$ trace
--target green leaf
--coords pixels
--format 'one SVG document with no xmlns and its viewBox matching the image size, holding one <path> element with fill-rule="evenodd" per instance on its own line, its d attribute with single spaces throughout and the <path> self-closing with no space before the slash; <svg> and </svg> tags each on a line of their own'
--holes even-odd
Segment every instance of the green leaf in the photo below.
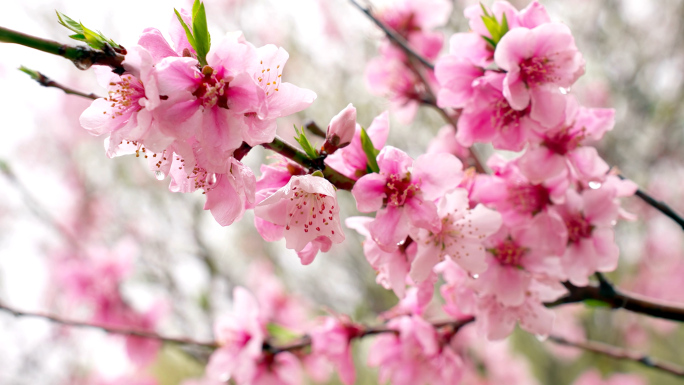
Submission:
<svg viewBox="0 0 684 385">
<path fill-rule="evenodd" d="M 114 48 L 121 48 L 121 46 L 106 37 L 99 31 L 94 31 L 89 29 L 79 22 L 77 22 L 65 15 L 57 11 L 55 11 L 58 17 L 58 23 L 75 33 L 75 34 L 68 36 L 75 40 L 87 43 L 90 47 L 101 50 L 105 49 L 106 44 Z"/>
<path fill-rule="evenodd" d="M 186 36 L 191 46 L 196 49 L 195 46 L 195 40 L 190 29 L 185 22 L 178 11 L 175 8 L 174 11 L 181 25 L 185 31 L 186 32 Z"/>
<path fill-rule="evenodd" d="M 365 129 L 362 126 L 361 131 L 361 142 L 363 150 L 367 157 L 369 170 L 372 172 L 379 173 L 379 168 L 376 158 L 379 152 L 374 146 L 371 139 L 368 135 Z"/>
<path fill-rule="evenodd" d="M 593 308 L 601 307 L 604 308 L 609 308 L 612 306 L 609 304 L 601 300 L 595 299 L 587 299 L 582 302 L 587 306 Z"/>
<path fill-rule="evenodd" d="M 484 24 L 491 36 L 490 38 L 483 36 L 484 39 L 495 48 L 498 43 L 501 39 L 509 30 L 508 22 L 505 13 L 503 15 L 501 21 L 498 21 L 496 17 L 493 13 L 489 13 L 482 3 L 480 3 L 482 9 L 484 14 L 481 18 Z"/>
<path fill-rule="evenodd" d="M 296 134 L 295 139 L 300 145 L 304 151 L 309 157 L 310 159 L 314 159 L 318 158 L 319 154 L 309 141 L 305 134 L 304 128 L 299 129 L 295 126 L 295 130 Z"/>
<path fill-rule="evenodd" d="M 209 52 L 211 43 L 208 28 L 204 4 L 199 0 L 195 0 L 193 7 L 192 22 L 193 34 L 195 42 L 194 48 L 197 52 L 198 60 L 202 66 L 207 65 L 206 56 Z"/>
</svg>

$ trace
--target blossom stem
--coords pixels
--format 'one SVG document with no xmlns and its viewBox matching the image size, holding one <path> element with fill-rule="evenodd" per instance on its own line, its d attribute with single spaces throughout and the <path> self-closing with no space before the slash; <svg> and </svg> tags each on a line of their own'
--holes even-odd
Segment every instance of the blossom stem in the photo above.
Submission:
<svg viewBox="0 0 684 385">
<path fill-rule="evenodd" d="M 40 38 L 2 27 L 0 27 L 0 42 L 17 44 L 36 49 L 48 53 L 60 56 L 73 62 L 79 69 L 86 70 L 95 64 L 108 66 L 112 68 L 114 73 L 123 74 L 125 70 L 123 66 L 124 56 L 111 49 L 107 51 L 102 51 L 83 46 L 71 46 L 54 41 Z"/>
<path fill-rule="evenodd" d="M 307 121 L 304 125 L 311 133 L 322 138 L 326 138 L 326 132 L 319 127 L 313 120 Z"/>
<path fill-rule="evenodd" d="M 309 158 L 307 154 L 286 142 L 281 138 L 276 136 L 276 137 L 272 142 L 263 144 L 262 146 L 280 154 L 309 169 L 320 169 L 326 179 L 339 189 L 347 190 L 351 190 L 354 185 L 355 181 L 326 166 L 321 159 L 316 159 L 316 160 Z"/>
<path fill-rule="evenodd" d="M 434 64 L 421 55 L 414 51 L 403 37 L 383 23 L 383 22 L 374 16 L 369 8 L 364 7 L 355 0 L 350 0 L 351 3 L 370 18 L 378 27 L 384 31 L 386 35 L 406 53 L 421 62 L 426 67 L 434 71 Z"/>
<path fill-rule="evenodd" d="M 684 231 L 684 219 L 665 203 L 661 201 L 655 199 L 643 190 L 639 188 L 636 192 L 635 195 L 654 208 L 670 218 L 678 224 Z M 618 177 L 623 180 L 628 179 L 618 173 Z"/>
<path fill-rule="evenodd" d="M 192 345 L 201 346 L 209 348 L 219 348 L 218 344 L 214 342 L 199 341 L 188 338 L 181 338 L 164 336 L 151 332 L 133 329 L 103 325 L 67 319 L 62 318 L 56 315 L 46 313 L 21 311 L 4 304 L 0 303 L 0 310 L 7 312 L 16 317 L 29 317 L 45 319 L 58 324 L 76 327 L 80 327 L 98 329 L 109 333 L 133 336 L 157 340 L 164 342 L 185 345 Z"/>
<path fill-rule="evenodd" d="M 36 71 L 33 71 L 34 74 L 30 74 L 33 80 L 34 80 L 44 87 L 51 87 L 61 89 L 64 93 L 78 96 L 94 100 L 102 97 L 93 93 L 87 94 L 63 85 L 51 79 L 40 72 Z"/>
<path fill-rule="evenodd" d="M 633 294 L 624 293 L 613 287 L 610 283 L 611 290 L 606 290 L 605 284 L 597 286 L 590 286 L 578 287 L 569 282 L 562 283 L 569 292 L 569 294 L 553 302 L 544 304 L 548 307 L 554 307 L 564 304 L 581 302 L 588 299 L 601 301 L 612 309 L 622 309 L 659 318 L 680 322 L 684 322 L 684 308 L 669 304 L 659 302 Z"/>
<path fill-rule="evenodd" d="M 578 348 L 598 354 L 604 355 L 619 360 L 626 360 L 636 362 L 648 367 L 666 372 L 679 377 L 684 377 L 684 368 L 666 361 L 662 361 L 639 352 L 632 351 L 611 345 L 596 341 L 573 342 L 558 336 L 550 336 L 548 339 L 553 342 L 559 344 Z"/>
</svg>

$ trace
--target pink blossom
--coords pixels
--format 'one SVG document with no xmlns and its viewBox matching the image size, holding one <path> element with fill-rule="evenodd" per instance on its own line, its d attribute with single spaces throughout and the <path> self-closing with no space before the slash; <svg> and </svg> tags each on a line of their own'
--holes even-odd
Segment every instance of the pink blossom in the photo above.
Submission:
<svg viewBox="0 0 684 385">
<path fill-rule="evenodd" d="M 507 337 L 513 330 L 517 321 L 521 328 L 531 333 L 544 336 L 548 335 L 551 331 L 554 317 L 553 311 L 546 308 L 540 299 L 532 292 L 525 296 L 523 302 L 517 306 L 506 306 L 502 304 L 493 296 L 487 296 L 479 298 L 476 320 L 478 326 L 482 334 L 486 335 L 489 340 L 498 340 Z"/>
<path fill-rule="evenodd" d="M 376 282 L 385 288 L 393 290 L 396 296 L 404 299 L 406 292 L 407 277 L 411 262 L 415 258 L 416 244 L 412 243 L 404 248 L 398 248 L 391 252 L 383 251 L 372 238 L 369 227 L 374 218 L 366 217 L 350 217 L 345 220 L 346 226 L 357 231 L 357 232 L 365 237 L 363 244 L 364 255 L 369 263 L 376 272 Z"/>
<path fill-rule="evenodd" d="M 545 211 L 553 202 L 560 203 L 564 200 L 566 191 L 569 186 L 567 178 L 562 177 L 544 181 L 544 183 L 533 183 L 520 171 L 517 161 L 506 161 L 496 154 L 488 160 L 487 164 L 494 172 L 490 175 L 477 175 L 474 184 L 471 197 L 475 201 L 489 205 L 497 210 L 502 216 L 506 224 L 512 226 L 531 220 L 534 215 Z"/>
<path fill-rule="evenodd" d="M 450 46 L 449 55 L 442 56 L 435 64 L 435 76 L 440 86 L 437 96 L 437 103 L 439 107 L 464 108 L 468 103 L 474 94 L 473 82 L 485 73 L 484 69 L 491 63 L 487 58 L 491 53 L 485 40 L 473 33 L 456 33 L 450 39 Z"/>
<path fill-rule="evenodd" d="M 463 177 L 462 164 L 457 158 L 449 154 L 426 154 L 419 157 L 415 162 L 404 152 L 388 145 L 380 153 L 377 158 L 380 172 L 366 175 L 359 179 L 352 190 L 357 203 L 357 209 L 361 212 L 378 212 L 375 219 L 370 225 L 370 231 L 375 242 L 384 250 L 388 252 L 394 251 L 399 243 L 406 239 L 411 226 L 437 231 L 440 227 L 440 222 L 434 202 L 437 198 L 454 189 Z"/>
<path fill-rule="evenodd" d="M 350 144 L 327 157 L 325 161 L 328 165 L 337 171 L 355 180 L 367 173 L 367 157 L 361 145 L 361 126 L 357 124 L 355 130 L 354 135 Z M 386 141 L 389 133 L 389 118 L 387 112 L 384 112 L 375 118 L 366 131 L 376 149 L 380 149 L 384 147 Z"/>
<path fill-rule="evenodd" d="M 206 370 L 209 378 L 224 382 L 232 378 L 238 383 L 248 383 L 257 374 L 257 365 L 262 354 L 262 347 L 266 333 L 264 320 L 260 312 L 256 299 L 245 289 L 241 287 L 235 287 L 233 294 L 233 311 L 229 314 L 225 315 L 218 319 L 214 325 L 216 340 L 220 347 L 211 356 Z"/>
<path fill-rule="evenodd" d="M 128 72 L 121 76 L 115 74 L 108 68 L 96 66 L 95 70 L 99 82 L 108 89 L 108 97 L 96 99 L 82 114 L 80 118 L 81 125 L 95 135 L 110 134 L 107 150 L 107 156 L 112 157 L 120 154 L 119 145 L 126 141 L 132 141 L 142 143 L 155 151 L 161 151 L 172 142 L 172 138 L 167 137 L 159 130 L 158 123 L 153 117 L 153 110 L 159 106 L 160 102 L 156 78 L 153 69 L 152 57 L 143 47 L 135 46 L 128 50 L 124 65 Z"/>
<path fill-rule="evenodd" d="M 451 349 L 447 346 L 442 346 L 437 332 L 433 326 L 418 316 L 402 316 L 389 322 L 388 327 L 398 331 L 398 335 L 386 333 L 378 337 L 370 349 L 368 364 L 379 368 L 379 382 L 384 383 L 388 381 L 395 385 L 419 385 L 423 384 L 442 385 L 458 383 L 460 379 L 463 365 L 461 358 Z"/>
<path fill-rule="evenodd" d="M 535 131 L 543 131 L 543 127 L 536 121 L 531 118 L 529 108 L 520 111 L 514 109 L 503 95 L 503 82 L 506 75 L 497 72 L 487 71 L 484 75 L 473 82 L 473 91 L 471 100 L 465 107 L 458 122 L 457 138 L 460 144 L 469 148 L 475 142 L 492 142 L 495 148 L 516 151 L 520 151 Z"/>
<path fill-rule="evenodd" d="M 314 258 L 305 249 L 309 243 L 315 243 L 315 247 L 323 251 L 328 251 L 332 243 L 341 243 L 345 238 L 341 228 L 335 188 L 326 179 L 310 175 L 292 176 L 288 184 L 260 203 L 255 208 L 255 215 L 278 226 L 285 227 L 284 234 L 287 248 L 300 252 L 305 251 L 301 262 L 308 265 Z"/>
<path fill-rule="evenodd" d="M 223 226 L 227 226 L 242 218 L 246 208 L 254 204 L 255 198 L 255 177 L 250 169 L 232 157 L 225 161 L 227 173 L 214 173 L 208 172 L 197 164 L 193 167 L 182 158 L 174 154 L 169 173 L 172 179 L 169 189 L 173 192 L 182 192 L 187 193 L 202 189 L 208 198 L 203 209 L 210 210 L 217 222 Z"/>
<path fill-rule="evenodd" d="M 414 0 L 403 0 L 403 1 L 381 10 L 378 15 L 380 19 L 395 31 L 405 37 L 409 36 L 417 31 L 433 29 L 445 25 L 448 20 L 452 10 L 452 6 L 450 2 L 443 0 L 430 0 L 426 1 Z"/>
<path fill-rule="evenodd" d="M 614 122 L 614 110 L 578 107 L 576 101 L 571 98 L 568 102 L 565 114 L 565 121 L 558 126 L 545 132 L 535 132 L 537 138 L 533 141 L 541 143 L 529 148 L 521 158 L 518 163 L 522 172 L 534 183 L 539 183 L 555 177 L 568 177 L 585 182 L 591 181 L 600 182 L 604 180 L 609 168 L 605 161 L 600 158 L 595 148 L 586 145 L 601 139 L 605 133 L 613 128 Z"/>
<path fill-rule="evenodd" d="M 354 137 L 356 126 L 356 110 L 351 103 L 349 105 L 334 117 L 332 119 L 327 129 L 325 142 L 323 148 L 328 154 L 332 154 L 339 149 L 348 146 Z"/>
<path fill-rule="evenodd" d="M 468 149 L 459 144 L 456 138 L 456 133 L 452 125 L 447 125 L 442 127 L 431 141 L 426 152 L 429 153 L 447 153 L 455 156 L 464 163 L 466 162 L 470 155 Z"/>
<path fill-rule="evenodd" d="M 496 232 L 502 224 L 501 215 L 480 205 L 471 210 L 466 190 L 462 189 L 457 190 L 444 196 L 438 203 L 438 214 L 441 221 L 441 228 L 436 232 L 426 229 L 418 229 L 411 235 L 418 246 L 417 255 L 411 266 L 411 276 L 414 281 L 421 282 L 426 278 L 434 266 L 448 256 L 468 272 L 474 274 L 482 273 L 487 267 L 483 242 L 486 237 Z"/>
<path fill-rule="evenodd" d="M 509 29 L 513 29 L 522 27 L 530 29 L 546 23 L 550 23 L 550 19 L 544 7 L 535 0 L 529 3 L 527 7 L 518 12 L 508 1 L 495 1 L 488 12 L 496 17 L 500 22 L 505 14 L 507 21 Z M 465 9 L 464 14 L 469 20 L 470 29 L 477 34 L 491 38 L 491 35 L 482 20 L 483 13 L 481 4 L 474 4 Z"/>
<path fill-rule="evenodd" d="M 561 123 L 566 102 L 558 87 L 569 88 L 584 72 L 584 61 L 575 44 L 571 33 L 568 27 L 559 23 L 546 23 L 532 29 L 522 28 L 511 29 L 498 43 L 495 53 L 496 64 L 507 72 L 503 84 L 503 93 L 513 109 L 520 111 L 531 105 L 530 117 L 546 127 L 553 127 Z"/>
<path fill-rule="evenodd" d="M 333 363 L 336 368 L 341 381 L 346 385 L 351 385 L 355 383 L 356 376 L 350 343 L 353 338 L 360 332 L 359 328 L 351 323 L 349 319 L 341 319 L 334 317 L 324 317 L 324 323 L 316 327 L 311 331 L 312 347 L 312 354 L 322 356 L 329 361 Z"/>
</svg>

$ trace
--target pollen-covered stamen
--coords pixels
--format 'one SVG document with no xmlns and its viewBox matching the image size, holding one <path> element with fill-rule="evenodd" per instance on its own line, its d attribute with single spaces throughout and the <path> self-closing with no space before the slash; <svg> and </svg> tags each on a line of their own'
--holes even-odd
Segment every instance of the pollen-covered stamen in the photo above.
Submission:
<svg viewBox="0 0 684 385">
<path fill-rule="evenodd" d="M 507 201 L 515 210 L 521 213 L 534 215 L 542 211 L 550 203 L 550 197 L 549 190 L 545 187 L 541 185 L 525 184 L 520 184 L 507 187 L 508 196 Z"/>
<path fill-rule="evenodd" d="M 491 252 L 499 262 L 502 265 L 518 267 L 521 266 L 522 259 L 527 251 L 527 249 L 520 246 L 511 239 L 507 239 L 491 250 Z"/>
<path fill-rule="evenodd" d="M 203 194 L 207 192 L 212 190 L 218 183 L 219 179 L 221 176 L 214 173 L 207 172 L 204 168 L 200 167 L 196 164 L 195 164 L 192 170 L 185 178 L 190 179 L 193 184 L 194 189 L 204 189 Z M 185 160 L 181 158 L 174 154 L 175 160 L 180 162 L 183 165 L 177 167 L 181 169 L 185 166 L 184 164 Z M 187 173 L 188 168 L 186 168 Z"/>
<path fill-rule="evenodd" d="M 128 109 L 133 109 L 136 111 L 142 109 L 140 99 L 145 98 L 144 88 L 141 82 L 137 79 L 130 75 L 123 75 L 120 82 L 111 82 L 107 97 L 103 99 L 111 103 L 110 107 L 114 110 L 111 111 L 111 118 L 113 119 L 126 113 Z"/>
<path fill-rule="evenodd" d="M 409 172 L 403 178 L 396 174 L 389 175 L 384 191 L 387 198 L 386 204 L 389 206 L 401 206 L 405 204 L 406 200 L 412 198 L 420 189 L 419 185 L 414 181 L 412 181 Z"/>
<path fill-rule="evenodd" d="M 311 232 L 317 235 L 331 236 L 335 234 L 330 225 L 335 213 L 335 198 L 326 195 L 317 193 L 309 193 L 299 189 L 297 186 L 293 187 L 294 195 L 290 199 L 291 203 L 289 216 L 285 230 L 290 230 L 293 228 L 303 229 L 305 233 Z"/>
<path fill-rule="evenodd" d="M 228 101 L 226 92 L 228 88 L 229 84 L 210 67 L 209 66 L 205 66 L 202 71 L 202 80 L 199 86 L 193 93 L 202 104 L 205 109 L 214 107 L 216 104 L 220 107 L 228 109 Z"/>
<path fill-rule="evenodd" d="M 553 61 L 546 57 L 534 57 L 523 60 L 520 64 L 520 75 L 522 79 L 528 86 L 554 82 L 559 80 L 558 76 L 555 75 L 556 66 Z"/>
<path fill-rule="evenodd" d="M 275 92 L 279 91 L 279 87 L 281 82 L 282 72 L 282 68 L 279 63 L 275 68 L 264 66 L 263 61 L 260 60 L 261 70 L 255 74 L 255 79 L 261 88 L 265 91 L 267 96 Z"/>
<path fill-rule="evenodd" d="M 566 225 L 568 233 L 568 239 L 569 243 L 575 243 L 579 242 L 583 238 L 590 238 L 593 230 L 593 226 L 580 214 L 574 216 L 565 220 Z"/>
</svg>

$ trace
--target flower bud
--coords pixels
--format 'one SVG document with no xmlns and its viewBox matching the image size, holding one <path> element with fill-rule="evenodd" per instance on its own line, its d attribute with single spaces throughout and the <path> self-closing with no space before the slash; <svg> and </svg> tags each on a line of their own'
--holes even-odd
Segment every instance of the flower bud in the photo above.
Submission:
<svg viewBox="0 0 684 385">
<path fill-rule="evenodd" d="M 350 144 L 354 136 L 356 125 L 356 110 L 351 103 L 334 117 L 332 119 L 327 129 L 326 139 L 322 149 L 329 154 L 334 153 L 337 149 L 342 148 Z"/>
</svg>

